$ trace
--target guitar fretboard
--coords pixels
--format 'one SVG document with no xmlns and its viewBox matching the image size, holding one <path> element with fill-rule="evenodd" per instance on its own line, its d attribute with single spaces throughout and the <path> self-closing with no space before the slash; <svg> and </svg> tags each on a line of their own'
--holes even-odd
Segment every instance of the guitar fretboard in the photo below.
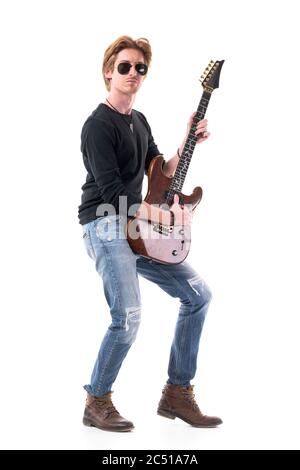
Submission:
<svg viewBox="0 0 300 470">
<path fill-rule="evenodd" d="M 203 119 L 205 115 L 211 95 L 211 93 L 204 91 L 201 98 L 199 105 L 187 138 L 180 158 L 173 178 L 169 188 L 166 194 L 166 203 L 170 206 L 172 205 L 175 192 L 176 193 L 181 192 L 185 179 L 192 157 L 196 144 L 197 140 L 197 136 L 195 134 L 196 127 L 199 121 Z"/>
</svg>

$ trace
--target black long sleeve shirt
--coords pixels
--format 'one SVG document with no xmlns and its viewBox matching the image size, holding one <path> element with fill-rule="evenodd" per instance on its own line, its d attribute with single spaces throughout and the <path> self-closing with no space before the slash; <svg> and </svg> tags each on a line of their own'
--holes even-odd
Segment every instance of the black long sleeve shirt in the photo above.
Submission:
<svg viewBox="0 0 300 470">
<path fill-rule="evenodd" d="M 131 116 L 119 113 L 106 105 L 101 103 L 84 124 L 81 136 L 81 148 L 84 164 L 87 171 L 86 181 L 82 187 L 81 205 L 79 207 L 79 223 L 85 224 L 97 218 L 100 212 L 96 210 L 100 204 L 111 204 L 114 208 L 116 213 L 120 213 L 119 202 L 119 196 L 127 196 L 127 210 L 133 204 L 139 204 L 142 200 L 142 184 L 144 175 L 147 171 L 152 158 L 159 155 L 159 151 L 153 139 L 150 127 L 144 115 L 134 109 Z M 132 119 L 133 132 L 129 126 Z"/>
</svg>

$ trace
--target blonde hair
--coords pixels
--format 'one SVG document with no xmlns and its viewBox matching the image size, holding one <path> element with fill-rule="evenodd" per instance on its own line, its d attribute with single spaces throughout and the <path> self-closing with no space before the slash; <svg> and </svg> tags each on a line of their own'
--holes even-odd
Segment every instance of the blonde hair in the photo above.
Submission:
<svg viewBox="0 0 300 470">
<path fill-rule="evenodd" d="M 139 38 L 135 40 L 128 36 L 121 36 L 112 43 L 106 50 L 104 54 L 103 62 L 102 67 L 102 72 L 106 87 L 109 92 L 110 88 L 110 80 L 105 77 L 105 73 L 112 70 L 114 66 L 117 54 L 124 49 L 134 49 L 139 51 L 143 54 L 146 65 L 149 66 L 151 61 L 152 55 L 151 47 L 149 41 L 145 38 Z"/>
</svg>

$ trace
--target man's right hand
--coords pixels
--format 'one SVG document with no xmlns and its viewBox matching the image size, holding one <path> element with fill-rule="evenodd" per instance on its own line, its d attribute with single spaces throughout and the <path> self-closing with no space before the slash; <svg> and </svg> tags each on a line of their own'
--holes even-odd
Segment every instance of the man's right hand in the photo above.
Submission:
<svg viewBox="0 0 300 470">
<path fill-rule="evenodd" d="M 175 226 L 182 225 L 190 225 L 191 223 L 192 217 L 192 213 L 186 205 L 180 205 L 179 202 L 179 197 L 176 193 L 174 196 L 174 200 L 173 204 L 170 208 L 174 215 L 174 224 Z"/>
</svg>

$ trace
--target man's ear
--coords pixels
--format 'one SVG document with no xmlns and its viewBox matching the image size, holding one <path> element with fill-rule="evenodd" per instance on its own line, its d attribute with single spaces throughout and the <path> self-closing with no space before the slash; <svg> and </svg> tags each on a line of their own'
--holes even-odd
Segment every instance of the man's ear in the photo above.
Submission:
<svg viewBox="0 0 300 470">
<path fill-rule="evenodd" d="M 111 79 L 112 77 L 112 72 L 113 74 L 112 70 L 106 70 L 104 74 L 106 79 Z"/>
</svg>

